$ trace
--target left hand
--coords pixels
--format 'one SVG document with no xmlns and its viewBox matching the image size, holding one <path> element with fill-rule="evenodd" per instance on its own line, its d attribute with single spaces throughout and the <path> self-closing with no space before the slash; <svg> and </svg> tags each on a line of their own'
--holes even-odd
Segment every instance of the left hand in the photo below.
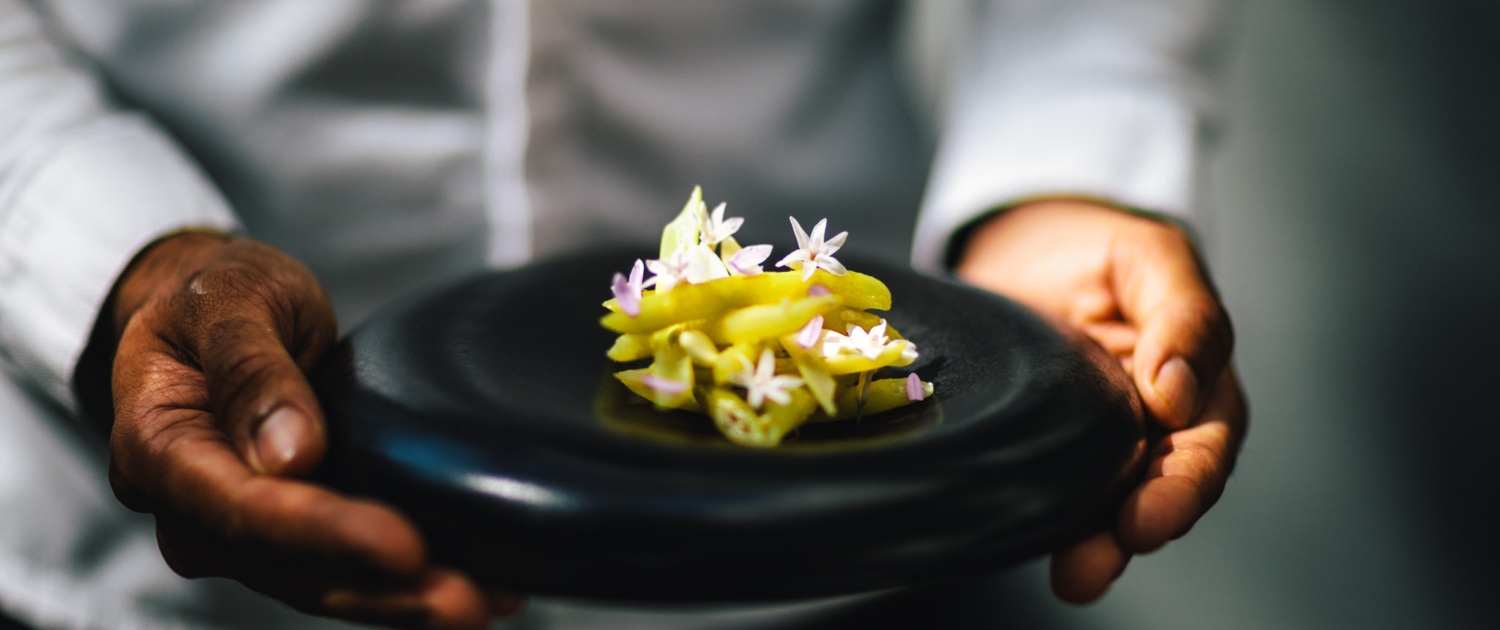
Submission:
<svg viewBox="0 0 1500 630">
<path fill-rule="evenodd" d="M 1134 554 L 1152 551 L 1185 533 L 1220 497 L 1247 429 L 1247 410 L 1237 379 L 1228 364 L 1234 341 L 1228 316 L 1211 287 L 1188 237 L 1175 226 L 1086 201 L 1049 200 L 1027 203 L 998 214 L 975 229 L 956 270 L 963 280 L 1013 298 L 1040 312 L 1076 326 L 1117 357 L 1131 377 L 1152 419 L 1171 431 L 1155 448 L 1145 481 L 1128 496 L 1114 526 L 1053 555 L 1052 590 L 1061 600 L 1084 604 L 1100 597 Z"/>
</svg>

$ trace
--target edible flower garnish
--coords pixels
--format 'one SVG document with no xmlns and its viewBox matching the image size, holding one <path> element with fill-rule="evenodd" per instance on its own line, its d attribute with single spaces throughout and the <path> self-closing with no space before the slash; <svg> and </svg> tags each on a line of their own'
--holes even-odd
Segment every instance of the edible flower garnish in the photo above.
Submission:
<svg viewBox="0 0 1500 630">
<path fill-rule="evenodd" d="M 846 241 L 849 232 L 842 232 L 830 239 L 824 240 L 827 218 L 821 220 L 815 225 L 810 237 L 803 229 L 794 217 L 789 217 L 798 242 L 798 249 L 789 254 L 777 263 L 778 267 L 796 268 L 801 270 L 804 282 L 809 280 L 819 267 L 836 276 L 843 276 L 847 271 L 844 265 L 833 257 Z"/>
<path fill-rule="evenodd" d="M 822 338 L 824 318 L 821 314 L 812 318 L 809 322 L 797 335 L 797 344 L 803 349 L 812 349 Z"/>
<path fill-rule="evenodd" d="M 659 260 L 648 260 L 645 264 L 656 275 L 647 283 L 654 283 L 658 292 L 667 292 L 680 283 L 700 284 L 711 280 L 728 277 L 729 273 L 717 256 L 706 246 L 699 244 L 673 252 L 668 258 Z"/>
<path fill-rule="evenodd" d="M 761 267 L 773 252 L 770 245 L 741 246 L 734 237 L 743 225 L 741 217 L 724 218 L 724 203 L 708 212 L 700 189 L 695 189 L 680 213 L 664 227 L 657 260 L 637 260 L 628 274 L 614 273 L 603 326 L 619 334 L 607 355 L 619 363 L 647 363 L 616 372 L 616 378 L 630 391 L 660 408 L 708 415 L 725 438 L 746 446 L 774 446 L 803 423 L 856 418 L 912 404 L 931 396 L 934 387 L 912 374 L 903 378 L 874 378 L 880 369 L 911 365 L 917 358 L 916 346 L 871 312 L 891 309 L 890 289 L 871 276 L 847 270 L 833 255 L 845 244 L 847 231 L 826 240 L 827 219 L 818 222 L 809 236 L 794 218 L 790 219 L 800 247 L 777 263 L 791 271 L 769 271 Z M 829 272 L 814 281 L 818 268 Z"/>
<path fill-rule="evenodd" d="M 623 274 L 616 272 L 613 278 L 611 288 L 622 312 L 631 317 L 638 317 L 640 313 L 640 305 L 643 288 L 643 274 L 644 270 L 642 261 L 637 258 L 627 279 Z"/>
<path fill-rule="evenodd" d="M 789 390 L 802 386 L 803 382 L 801 378 L 790 376 L 780 376 L 775 374 L 775 358 L 770 348 L 765 348 L 762 352 L 757 363 L 753 366 L 743 357 L 738 357 L 742 367 L 740 371 L 734 373 L 730 378 L 731 382 L 747 389 L 747 401 L 752 408 L 757 409 L 761 408 L 767 399 L 781 405 L 787 405 L 792 401 Z"/>
<path fill-rule="evenodd" d="M 737 232 L 745 220 L 740 217 L 734 217 L 724 220 L 724 214 L 727 204 L 722 202 L 709 214 L 699 213 L 701 244 L 710 247 L 716 246 Z"/>
<path fill-rule="evenodd" d="M 769 245 L 755 245 L 743 248 L 729 257 L 727 264 L 728 268 L 735 274 L 746 276 L 758 274 L 763 271 L 761 265 L 770 255 L 773 247 Z"/>
<path fill-rule="evenodd" d="M 888 325 L 885 319 L 880 319 L 878 323 L 867 330 L 851 323 L 846 325 L 847 336 L 832 332 L 826 333 L 826 339 L 823 350 L 825 356 L 831 358 L 836 357 L 843 353 L 860 355 L 871 361 L 877 360 L 890 348 L 896 344 L 902 344 L 900 356 L 905 364 L 914 361 L 918 356 L 914 345 L 905 340 L 891 340 L 886 333 Z"/>
<path fill-rule="evenodd" d="M 905 381 L 905 392 L 906 396 L 909 401 L 920 401 L 925 399 L 926 393 L 925 388 L 919 376 L 915 373 L 910 373 Z"/>
</svg>

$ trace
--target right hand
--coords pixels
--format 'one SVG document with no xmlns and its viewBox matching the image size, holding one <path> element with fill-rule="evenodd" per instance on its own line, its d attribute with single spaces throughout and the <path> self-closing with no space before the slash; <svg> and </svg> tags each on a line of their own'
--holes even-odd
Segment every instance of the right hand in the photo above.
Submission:
<svg viewBox="0 0 1500 630">
<path fill-rule="evenodd" d="M 398 512 L 370 501 L 347 497 L 298 479 L 312 470 L 323 455 L 325 438 L 320 407 L 304 375 L 338 336 L 332 305 L 311 273 L 293 258 L 263 243 L 189 231 L 158 241 L 138 257 L 117 283 L 109 316 L 118 342 L 111 380 L 115 416 L 112 430 L 110 480 L 117 497 L 130 509 L 155 514 L 160 551 L 173 570 L 186 577 L 226 576 L 308 613 L 392 626 L 435 628 L 480 628 L 520 607 L 521 599 L 509 594 L 484 595 L 467 575 L 428 563 L 419 531 Z"/>
</svg>

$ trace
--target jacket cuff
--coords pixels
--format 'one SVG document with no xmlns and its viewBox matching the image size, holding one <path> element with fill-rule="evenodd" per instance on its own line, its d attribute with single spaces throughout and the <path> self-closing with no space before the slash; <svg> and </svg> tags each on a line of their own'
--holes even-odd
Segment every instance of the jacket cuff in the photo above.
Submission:
<svg viewBox="0 0 1500 630">
<path fill-rule="evenodd" d="M 117 115 L 73 131 L 23 158 L 0 192 L 0 348 L 7 367 L 71 411 L 78 408 L 71 386 L 72 373 L 91 333 L 98 313 L 120 273 L 140 250 L 163 235 L 188 228 L 238 230 L 238 222 L 216 189 L 159 131 L 137 116 Z"/>
</svg>

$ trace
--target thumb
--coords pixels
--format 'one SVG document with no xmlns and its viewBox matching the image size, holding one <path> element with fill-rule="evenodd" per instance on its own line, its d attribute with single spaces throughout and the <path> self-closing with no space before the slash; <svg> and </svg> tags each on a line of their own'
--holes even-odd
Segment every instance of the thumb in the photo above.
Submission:
<svg viewBox="0 0 1500 630">
<path fill-rule="evenodd" d="M 207 352 L 200 354 L 212 406 L 221 426 L 245 461 L 259 473 L 280 475 L 296 475 L 309 472 L 322 457 L 325 439 L 320 406 L 304 375 L 274 331 L 252 319 L 237 318 L 217 324 L 207 339 Z"/>
<path fill-rule="evenodd" d="M 1234 338 L 1230 319 L 1207 281 L 1196 254 L 1186 237 L 1174 228 L 1158 225 L 1151 237 L 1119 242 L 1112 252 L 1112 278 L 1124 317 L 1140 332 L 1132 358 L 1133 378 L 1147 408 L 1166 427 L 1177 430 L 1192 423 L 1233 349 Z"/>
<path fill-rule="evenodd" d="M 245 462 L 258 473 L 280 475 L 300 475 L 311 471 L 321 458 L 326 444 L 321 409 L 302 369 L 311 366 L 336 337 L 336 323 L 326 299 L 314 282 L 288 281 L 287 274 L 250 272 L 246 266 L 233 265 L 204 272 L 192 281 L 187 335 L 201 366 L 214 416 Z"/>
</svg>

